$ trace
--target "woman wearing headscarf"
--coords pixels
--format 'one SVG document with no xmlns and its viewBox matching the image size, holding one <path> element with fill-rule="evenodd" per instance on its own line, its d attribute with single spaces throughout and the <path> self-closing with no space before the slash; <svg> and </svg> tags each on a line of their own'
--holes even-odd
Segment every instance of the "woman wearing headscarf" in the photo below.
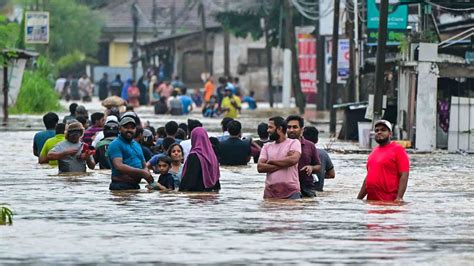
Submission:
<svg viewBox="0 0 474 266">
<path fill-rule="evenodd" d="M 201 127 L 193 128 L 191 135 L 191 143 L 192 147 L 183 168 L 183 173 L 179 189 L 179 191 L 207 192 L 218 191 L 220 190 L 220 184 L 219 180 L 220 176 L 219 164 L 216 156 L 211 144 L 207 133 L 205 129 Z"/>
</svg>

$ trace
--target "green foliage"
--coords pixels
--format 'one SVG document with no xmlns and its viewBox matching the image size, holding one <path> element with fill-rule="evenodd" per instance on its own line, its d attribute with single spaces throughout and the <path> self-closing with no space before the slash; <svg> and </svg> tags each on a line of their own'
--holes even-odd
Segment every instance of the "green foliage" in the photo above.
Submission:
<svg viewBox="0 0 474 266">
<path fill-rule="evenodd" d="M 70 74 L 76 75 L 84 72 L 86 64 L 97 64 L 98 62 L 97 60 L 86 56 L 86 55 L 78 51 L 75 51 L 71 53 L 62 57 L 57 60 L 56 65 L 57 72 L 61 75 L 66 76 Z"/>
<path fill-rule="evenodd" d="M 5 17 L 1 16 L 0 17 L 0 51 L 7 48 L 14 48 L 19 32 L 19 27 L 17 24 L 8 22 Z M 3 64 L 5 58 L 4 57 L 0 55 L 0 65 L 4 65 Z"/>
<path fill-rule="evenodd" d="M 255 40 L 260 39 L 264 34 L 259 21 L 266 16 L 268 24 L 269 42 L 274 48 L 280 44 L 284 44 L 284 39 L 280 40 L 280 7 L 284 4 L 281 0 L 259 0 L 261 1 L 250 2 L 247 9 L 243 8 L 239 11 L 218 12 L 214 14 L 216 20 L 222 24 L 225 30 L 235 35 L 236 37 L 245 38 L 249 35 Z M 298 26 L 309 25 L 313 25 L 313 22 L 303 19 L 299 12 L 293 7 L 293 25 Z M 284 32 L 281 36 L 284 38 Z"/>
<path fill-rule="evenodd" d="M 15 114 L 25 114 L 23 113 L 34 114 L 52 111 L 58 111 L 62 110 L 60 105 L 58 96 L 53 87 L 54 82 L 52 74 L 53 66 L 49 61 L 42 57 L 40 57 L 37 61 L 36 69 L 25 71 L 22 82 L 19 94 L 15 105 L 11 108 L 11 112 Z"/>
<path fill-rule="evenodd" d="M 11 225 L 13 221 L 13 213 L 9 208 L 5 207 L 0 207 L 0 225 Z"/>
<path fill-rule="evenodd" d="M 101 33 L 103 21 L 99 13 L 91 10 L 88 6 L 82 5 L 73 0 L 49 0 L 46 5 L 40 5 L 40 9 L 46 11 L 50 11 L 50 42 L 49 47 L 42 45 L 35 45 L 36 50 L 43 54 L 47 54 L 51 59 L 56 60 L 68 54 L 72 51 L 79 51 L 85 54 L 95 54 L 98 48 L 98 43 Z M 35 5 L 36 1 L 30 0 L 28 1 L 22 1 L 23 6 L 27 7 L 31 4 Z"/>
</svg>

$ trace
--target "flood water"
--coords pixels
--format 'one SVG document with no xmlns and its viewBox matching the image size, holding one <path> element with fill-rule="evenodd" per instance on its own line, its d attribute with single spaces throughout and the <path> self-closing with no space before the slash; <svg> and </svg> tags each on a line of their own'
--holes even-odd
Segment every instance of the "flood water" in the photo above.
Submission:
<svg viewBox="0 0 474 266">
<path fill-rule="evenodd" d="M 266 201 L 262 200 L 265 176 L 257 173 L 255 163 L 245 167 L 221 167 L 221 192 L 217 194 L 192 194 L 147 192 L 143 185 L 141 191 L 113 193 L 108 190 L 110 172 L 96 170 L 85 176 L 57 176 L 57 169 L 38 165 L 31 151 L 33 132 L 0 132 L 2 142 L 0 150 L 0 205 L 7 204 L 15 213 L 13 226 L 0 226 L 0 264 L 9 263 L 212 263 L 220 264 L 289 263 L 380 263 L 473 264 L 474 258 L 474 156 L 451 154 L 411 154 L 412 165 L 409 184 L 403 205 L 377 205 L 355 199 L 365 174 L 366 154 L 331 154 L 336 170 L 336 180 L 326 180 L 325 191 L 314 199 L 298 201 Z"/>
</svg>

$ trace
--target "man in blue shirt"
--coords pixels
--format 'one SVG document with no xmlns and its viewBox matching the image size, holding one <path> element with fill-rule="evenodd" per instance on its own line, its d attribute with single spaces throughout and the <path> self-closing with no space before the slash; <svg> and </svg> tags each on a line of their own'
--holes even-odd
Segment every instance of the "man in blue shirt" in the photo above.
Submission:
<svg viewBox="0 0 474 266">
<path fill-rule="evenodd" d="M 109 146 L 108 153 L 112 171 L 110 190 L 140 189 L 139 183 L 143 177 L 149 184 L 147 188 L 151 189 L 157 187 L 151 174 L 146 167 L 144 157 L 141 146 L 133 139 L 136 132 L 136 122 L 134 118 L 130 116 L 122 116 L 120 123 L 120 134 Z"/>
<path fill-rule="evenodd" d="M 59 120 L 59 118 L 57 114 L 52 112 L 49 112 L 43 116 L 43 121 L 46 128 L 46 130 L 45 131 L 41 131 L 35 134 L 34 138 L 33 149 L 33 154 L 38 158 L 40 154 L 45 142 L 50 138 L 53 138 L 55 135 L 55 128 Z"/>
<path fill-rule="evenodd" d="M 189 114 L 193 109 L 193 102 L 191 98 L 191 97 L 186 94 L 187 90 L 186 88 L 182 88 L 181 91 L 181 95 L 179 96 L 180 102 L 181 100 L 183 110 L 183 114 Z"/>
</svg>

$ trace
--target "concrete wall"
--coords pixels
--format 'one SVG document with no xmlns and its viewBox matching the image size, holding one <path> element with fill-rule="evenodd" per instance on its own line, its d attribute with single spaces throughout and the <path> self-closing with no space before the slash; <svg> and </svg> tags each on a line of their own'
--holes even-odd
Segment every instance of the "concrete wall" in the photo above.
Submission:
<svg viewBox="0 0 474 266">
<path fill-rule="evenodd" d="M 129 62 L 131 57 L 130 54 L 129 49 L 129 45 L 128 43 L 124 43 L 110 42 L 109 45 L 109 66 L 114 67 L 125 67 L 130 66 Z"/>
<path fill-rule="evenodd" d="M 239 77 L 241 85 L 246 95 L 250 90 L 254 90 L 256 95 L 257 100 L 268 100 L 267 75 L 267 70 L 266 66 L 262 67 L 252 67 L 248 66 L 249 59 L 248 56 L 248 49 L 256 48 L 259 49 L 265 49 L 265 42 L 263 38 L 259 40 L 255 41 L 250 37 L 245 38 L 237 38 L 231 35 L 229 48 L 230 52 L 230 73 L 232 77 Z M 216 79 L 220 76 L 224 74 L 224 33 L 218 33 L 215 35 L 213 59 L 213 72 Z M 283 57 L 282 52 L 278 49 L 272 49 L 272 67 L 273 85 L 282 85 L 282 67 Z"/>
<path fill-rule="evenodd" d="M 438 69 L 436 63 L 432 62 L 419 62 L 418 67 L 418 84 L 416 108 L 416 149 L 423 151 L 432 151 L 436 149 L 436 137 L 437 115 L 437 87 Z"/>
</svg>

